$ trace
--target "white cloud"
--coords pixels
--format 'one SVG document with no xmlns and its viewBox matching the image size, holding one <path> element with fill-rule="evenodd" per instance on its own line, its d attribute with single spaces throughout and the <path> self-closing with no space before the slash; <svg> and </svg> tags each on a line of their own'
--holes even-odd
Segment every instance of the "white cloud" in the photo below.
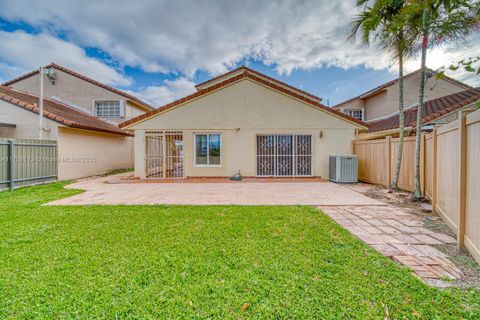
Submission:
<svg viewBox="0 0 480 320">
<path fill-rule="evenodd" d="M 140 68 L 149 72 L 179 72 L 189 78 L 198 70 L 205 70 L 213 75 L 227 71 L 245 58 L 256 58 L 267 64 L 274 65 L 279 73 L 288 74 L 295 69 L 309 69 L 332 66 L 347 68 L 363 65 L 373 69 L 389 68 L 393 72 L 392 62 L 386 54 L 379 53 L 376 49 L 349 43 L 345 38 L 346 26 L 356 12 L 354 0 L 299 0 L 269 1 L 247 0 L 243 1 L 197 0 L 174 1 L 162 0 L 125 1 L 103 0 L 86 4 L 82 1 L 49 0 L 48 6 L 41 0 L 4 1 L 0 15 L 4 20 L 25 22 L 49 34 L 59 33 L 69 41 L 79 46 L 99 48 L 108 54 L 121 67 L 126 65 Z M 447 59 L 449 52 L 443 53 L 443 49 L 430 55 L 428 64 L 434 66 L 436 59 Z M 466 56 L 480 53 L 480 49 L 475 46 L 475 52 L 456 47 L 456 54 Z M 58 59 L 69 59 L 63 52 L 57 52 Z M 122 80 L 108 79 L 121 85 Z M 96 72 L 104 76 L 104 72 Z M 84 67 L 76 69 L 83 71 Z"/>
<path fill-rule="evenodd" d="M 131 80 L 127 78 L 119 72 L 96 59 L 87 56 L 84 49 L 72 43 L 57 38 L 45 33 L 35 34 L 29 34 L 22 31 L 8 32 L 0 31 L 0 43 L 2 43 L 0 53 L 0 70 L 2 74 L 12 77 L 37 69 L 40 65 L 45 65 L 51 62 L 54 62 L 80 72 L 101 82 L 112 85 L 125 86 L 131 84 Z"/>
<path fill-rule="evenodd" d="M 214 74 L 224 72 L 246 57 L 255 57 L 267 63 L 276 65 L 278 72 L 287 74 L 296 68 L 308 69 L 331 65 L 346 68 L 364 64 L 371 68 L 380 69 L 388 66 L 388 60 L 371 49 L 348 43 L 345 39 L 345 26 L 355 12 L 353 0 L 329 1 L 308 0 L 272 1 L 220 1 L 216 0 L 196 1 L 169 1 L 145 0 L 140 2 L 130 1 L 97 1 L 86 6 L 82 1 L 51 0 L 47 6 L 40 0 L 17 0 L 4 2 L 0 15 L 8 21 L 23 21 L 42 29 L 60 32 L 78 45 L 101 48 L 121 64 L 140 67 L 149 72 L 179 71 L 190 76 L 197 70 L 202 69 Z"/>
<path fill-rule="evenodd" d="M 480 56 L 480 43 L 475 35 L 460 44 L 453 44 L 435 48 L 428 50 L 427 55 L 428 67 L 436 70 L 442 67 L 447 67 L 453 64 L 455 64 L 464 59 L 477 56 Z M 456 71 L 447 71 L 446 74 L 453 77 L 458 80 L 463 81 L 473 86 L 480 86 L 480 76 L 474 74 L 474 73 L 465 71 L 462 67 Z M 420 57 L 416 57 L 406 62 L 405 67 L 408 72 L 416 70 L 420 67 Z"/>
<path fill-rule="evenodd" d="M 163 86 L 151 86 L 143 88 L 136 92 L 130 91 L 130 93 L 147 102 L 157 107 L 158 107 L 175 100 L 190 94 L 196 91 L 195 86 L 194 88 L 195 83 L 183 77 L 181 77 L 175 80 L 165 80 Z"/>
</svg>

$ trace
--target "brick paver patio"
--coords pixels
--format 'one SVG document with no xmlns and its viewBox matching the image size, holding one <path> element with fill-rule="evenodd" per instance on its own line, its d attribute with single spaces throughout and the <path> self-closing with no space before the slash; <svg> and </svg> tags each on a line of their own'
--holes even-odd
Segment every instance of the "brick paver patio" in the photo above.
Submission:
<svg viewBox="0 0 480 320">
<path fill-rule="evenodd" d="M 382 254 L 411 268 L 413 273 L 429 283 L 435 284 L 443 278 L 458 279 L 462 278 L 462 272 L 448 259 L 447 255 L 432 246 L 440 244 L 455 243 L 455 239 L 447 235 L 429 230 L 423 227 L 423 222 L 417 216 L 400 209 L 388 206 L 321 206 L 320 209 L 350 232 Z"/>
<path fill-rule="evenodd" d="M 119 181 L 118 176 L 98 177 L 80 180 L 66 187 L 69 188 L 86 190 L 82 194 L 54 201 L 50 205 L 142 205 L 146 204 L 189 205 L 311 205 L 315 206 L 324 205 L 384 205 L 384 203 L 368 197 L 332 182 L 302 179 L 296 180 L 292 179 L 288 180 L 282 179 L 278 182 L 245 181 L 241 182 L 231 182 L 226 179 L 222 182 L 202 182 L 185 180 L 177 182 L 143 182 L 131 183 L 127 181 Z"/>
</svg>

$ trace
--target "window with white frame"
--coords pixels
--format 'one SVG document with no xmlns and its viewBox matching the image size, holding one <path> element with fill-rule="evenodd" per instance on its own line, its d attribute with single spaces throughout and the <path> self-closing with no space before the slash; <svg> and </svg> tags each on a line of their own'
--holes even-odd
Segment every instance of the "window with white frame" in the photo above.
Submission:
<svg viewBox="0 0 480 320">
<path fill-rule="evenodd" d="M 195 135 L 195 165 L 202 166 L 221 166 L 221 134 L 217 133 L 199 133 Z"/>
<path fill-rule="evenodd" d="M 344 113 L 350 116 L 359 120 L 363 121 L 363 109 L 354 109 L 348 110 L 350 109 L 346 109 L 345 108 Z"/>
<path fill-rule="evenodd" d="M 117 118 L 122 117 L 124 116 L 123 107 L 124 107 L 120 100 L 112 100 L 110 101 L 95 101 L 94 110 L 95 116 L 107 118 Z"/>
</svg>

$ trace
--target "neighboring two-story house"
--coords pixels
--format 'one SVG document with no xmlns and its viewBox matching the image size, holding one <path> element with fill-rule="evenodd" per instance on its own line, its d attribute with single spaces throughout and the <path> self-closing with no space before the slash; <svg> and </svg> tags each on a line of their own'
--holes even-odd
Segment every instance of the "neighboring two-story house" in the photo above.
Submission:
<svg viewBox="0 0 480 320">
<path fill-rule="evenodd" d="M 120 129 L 117 124 L 152 110 L 153 107 L 133 96 L 87 77 L 64 67 L 52 63 L 44 67 L 43 84 L 44 90 L 44 112 L 43 128 L 39 128 L 38 104 L 39 100 L 39 69 L 9 81 L 0 86 L 0 137 L 11 138 L 38 139 L 42 130 L 42 139 L 56 140 L 58 144 L 58 175 L 60 179 L 71 179 L 103 173 L 110 170 L 133 167 L 133 137 L 128 133 Z"/>
<path fill-rule="evenodd" d="M 55 63 L 52 63 L 44 67 L 44 97 L 55 100 L 92 115 L 114 123 L 119 123 L 140 115 L 153 109 L 153 107 L 146 103 L 131 95 L 99 82 Z M 14 89 L 38 95 L 39 93 L 39 70 L 36 70 L 9 81 L 3 84 Z"/>
<path fill-rule="evenodd" d="M 393 116 L 398 112 L 399 98 L 399 79 L 397 78 L 362 94 L 335 105 L 333 108 L 358 119 L 366 122 L 370 122 L 379 120 Z M 434 70 L 427 70 L 427 79 L 425 89 L 425 101 L 431 100 L 473 88 L 468 85 L 446 76 L 440 79 L 436 77 Z M 404 75 L 404 101 L 405 109 L 414 108 L 418 100 L 418 87 L 420 76 L 420 70 Z"/>
</svg>

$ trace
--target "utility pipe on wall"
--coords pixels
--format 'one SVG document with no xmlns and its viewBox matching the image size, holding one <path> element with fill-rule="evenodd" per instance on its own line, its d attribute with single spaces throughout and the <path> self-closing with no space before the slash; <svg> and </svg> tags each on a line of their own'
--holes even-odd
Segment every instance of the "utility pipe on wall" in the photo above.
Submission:
<svg viewBox="0 0 480 320">
<path fill-rule="evenodd" d="M 44 102 L 43 75 L 43 66 L 41 66 L 39 70 L 39 97 L 39 139 L 43 139 L 43 113 L 44 105 L 43 107 Z"/>
</svg>

